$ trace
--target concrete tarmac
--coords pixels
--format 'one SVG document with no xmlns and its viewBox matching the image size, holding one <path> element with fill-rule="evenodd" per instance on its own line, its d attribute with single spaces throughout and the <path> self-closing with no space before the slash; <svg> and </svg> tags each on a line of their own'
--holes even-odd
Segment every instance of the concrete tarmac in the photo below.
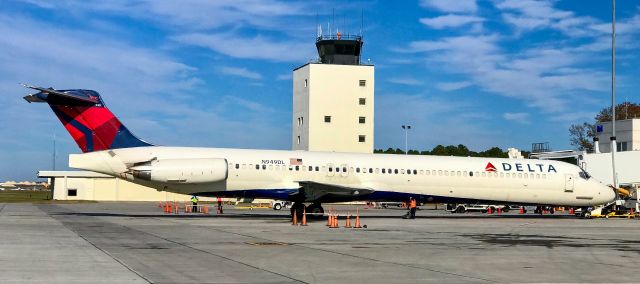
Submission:
<svg viewBox="0 0 640 284">
<path fill-rule="evenodd" d="M 640 221 L 623 219 L 610 220 L 600 219 L 588 220 L 562 214 L 539 216 L 532 214 L 520 215 L 516 212 L 498 215 L 475 213 L 453 214 L 439 210 L 419 210 L 417 219 L 407 220 L 399 218 L 405 211 L 396 209 L 365 209 L 361 206 L 330 206 L 342 211 L 360 209 L 366 229 L 331 229 L 326 227 L 326 220 L 310 221 L 307 227 L 291 226 L 286 212 L 267 209 L 245 210 L 226 208 L 224 215 L 181 214 L 166 215 L 153 203 L 103 203 L 77 204 L 0 204 L 0 283 L 27 282 L 74 283 L 296 283 L 409 283 L 564 282 L 579 283 L 640 282 L 635 262 L 640 253 Z"/>
</svg>

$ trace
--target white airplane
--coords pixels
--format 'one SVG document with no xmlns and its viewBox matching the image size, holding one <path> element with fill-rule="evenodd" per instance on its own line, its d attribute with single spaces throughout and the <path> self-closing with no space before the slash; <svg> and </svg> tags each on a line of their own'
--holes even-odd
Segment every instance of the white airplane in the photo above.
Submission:
<svg viewBox="0 0 640 284">
<path fill-rule="evenodd" d="M 306 211 L 312 213 L 324 213 L 321 203 L 363 200 L 372 201 L 405 201 L 414 196 L 418 202 L 437 202 L 458 203 L 479 202 L 527 204 L 534 205 L 559 205 L 579 207 L 593 206 L 613 201 L 616 195 L 611 188 L 593 179 L 579 167 L 566 162 L 518 159 L 371 154 L 295 151 L 177 147 L 155 146 L 136 137 L 108 110 L 98 93 L 91 90 L 58 90 L 29 86 L 24 86 L 40 92 L 23 97 L 29 102 L 47 102 L 84 153 L 70 155 L 68 166 L 106 174 L 163 191 L 204 196 L 263 198 L 293 201 L 295 211 L 301 213 L 307 202 Z"/>
</svg>

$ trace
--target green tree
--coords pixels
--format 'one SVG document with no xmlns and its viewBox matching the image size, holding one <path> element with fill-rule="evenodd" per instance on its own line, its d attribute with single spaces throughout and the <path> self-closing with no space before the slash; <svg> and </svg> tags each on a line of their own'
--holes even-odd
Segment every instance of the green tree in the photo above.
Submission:
<svg viewBox="0 0 640 284">
<path fill-rule="evenodd" d="M 616 105 L 616 120 L 620 120 L 636 118 L 640 118 L 640 104 L 628 102 L 626 102 Z M 611 121 L 611 107 L 605 107 L 595 116 L 595 120 L 599 122 Z"/>
<path fill-rule="evenodd" d="M 445 147 L 441 145 L 438 145 L 434 147 L 431 152 L 431 155 L 446 156 L 448 156 L 449 155 L 446 148 Z"/>
<path fill-rule="evenodd" d="M 571 125 L 569 129 L 570 137 L 570 144 L 578 150 L 591 152 L 594 148 L 593 139 L 595 136 L 595 125 L 585 122 L 582 124 L 575 124 Z"/>
<path fill-rule="evenodd" d="M 489 149 L 485 151 L 478 153 L 478 156 L 483 157 L 506 158 L 507 158 L 509 154 L 503 151 L 498 147 L 493 147 Z"/>
</svg>

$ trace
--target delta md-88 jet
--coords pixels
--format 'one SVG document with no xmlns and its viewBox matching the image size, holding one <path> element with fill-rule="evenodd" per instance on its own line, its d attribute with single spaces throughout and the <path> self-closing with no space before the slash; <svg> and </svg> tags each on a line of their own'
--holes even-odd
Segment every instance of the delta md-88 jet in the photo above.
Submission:
<svg viewBox="0 0 640 284">
<path fill-rule="evenodd" d="M 485 202 L 505 204 L 556 205 L 583 207 L 606 203 L 615 199 L 615 193 L 611 188 L 595 180 L 579 167 L 565 162 L 522 159 L 398 155 L 241 149 L 203 148 L 155 146 L 136 137 L 110 112 L 97 92 L 83 89 L 58 90 L 29 86 L 24 86 L 40 92 L 23 97 L 29 102 L 47 102 L 84 154 L 70 154 L 69 167 L 102 173 L 163 191 L 202 196 L 264 198 L 294 201 L 294 210 L 301 213 L 307 203 L 306 212 L 319 214 L 324 212 L 321 204 L 326 202 L 367 201 L 406 201 L 413 196 L 419 202 L 435 202 L 456 203 Z"/>
</svg>

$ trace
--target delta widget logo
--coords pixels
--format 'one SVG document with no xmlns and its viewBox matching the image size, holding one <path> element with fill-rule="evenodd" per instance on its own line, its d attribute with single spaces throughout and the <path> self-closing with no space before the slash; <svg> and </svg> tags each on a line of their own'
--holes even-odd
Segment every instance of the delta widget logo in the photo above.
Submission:
<svg viewBox="0 0 640 284">
<path fill-rule="evenodd" d="M 490 162 L 486 165 L 485 170 L 485 171 L 490 172 L 497 172 L 497 170 L 495 166 Z"/>
</svg>

